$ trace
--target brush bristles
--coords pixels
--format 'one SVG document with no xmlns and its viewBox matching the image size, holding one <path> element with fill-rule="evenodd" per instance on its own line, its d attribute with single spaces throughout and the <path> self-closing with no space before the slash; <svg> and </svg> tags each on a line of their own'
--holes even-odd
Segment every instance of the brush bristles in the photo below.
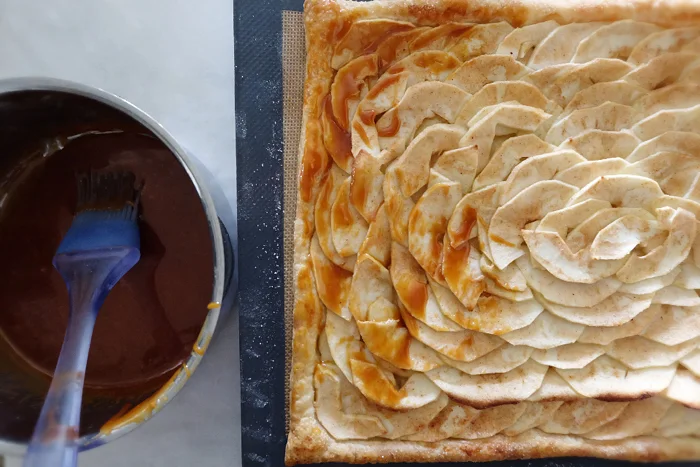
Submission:
<svg viewBox="0 0 700 467">
<path fill-rule="evenodd" d="M 76 213 L 87 211 L 102 211 L 110 217 L 121 218 L 128 220 L 137 220 L 140 190 L 135 187 L 135 175 L 127 170 L 118 172 L 94 172 L 78 174 L 77 178 L 78 196 Z"/>
</svg>

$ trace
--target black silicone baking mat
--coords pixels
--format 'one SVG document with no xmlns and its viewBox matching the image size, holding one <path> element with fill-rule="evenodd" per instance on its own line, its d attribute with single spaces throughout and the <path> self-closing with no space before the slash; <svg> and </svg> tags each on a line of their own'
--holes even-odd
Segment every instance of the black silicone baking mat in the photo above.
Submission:
<svg viewBox="0 0 700 467">
<path fill-rule="evenodd" d="M 243 466 L 263 466 L 278 467 L 284 465 L 285 427 L 285 345 L 283 303 L 284 294 L 283 271 L 283 217 L 282 44 L 282 10 L 302 11 L 303 0 L 234 0 L 237 169 L 238 179 L 238 216 L 240 291 L 241 422 Z M 520 467 L 604 467 L 634 465 L 630 463 L 582 458 L 559 458 L 555 459 L 494 462 L 489 467 L 515 466 Z M 434 467 L 460 465 L 456 464 L 428 464 Z"/>
<path fill-rule="evenodd" d="M 240 324 L 242 462 L 244 466 L 284 466 L 285 426 L 285 341 L 283 307 L 283 158 L 282 111 L 281 10 L 302 10 L 303 0 L 234 0 L 237 173 L 238 177 L 239 266 L 242 271 L 239 278 Z"/>
</svg>

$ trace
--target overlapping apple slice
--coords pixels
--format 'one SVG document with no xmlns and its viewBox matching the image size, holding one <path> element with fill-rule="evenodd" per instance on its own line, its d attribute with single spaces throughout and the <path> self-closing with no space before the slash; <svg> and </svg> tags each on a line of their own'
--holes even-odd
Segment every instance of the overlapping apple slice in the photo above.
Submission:
<svg viewBox="0 0 700 467">
<path fill-rule="evenodd" d="M 627 158 L 639 146 L 640 140 L 633 134 L 628 132 L 608 131 L 595 129 L 591 129 L 583 132 L 574 137 L 569 138 L 558 146 L 563 149 L 572 149 L 576 151 L 587 159 L 592 161 L 610 158 Z"/>
<path fill-rule="evenodd" d="M 574 23 L 558 27 L 542 40 L 534 50 L 528 63 L 529 67 L 537 70 L 556 65 L 570 62 L 576 53 L 576 49 L 582 40 L 589 36 L 604 25 L 606 23 Z"/>
<path fill-rule="evenodd" d="M 662 110 L 638 122 L 631 129 L 641 140 L 646 141 L 670 131 L 689 132 L 696 133 L 700 132 L 700 104 L 696 106 L 684 109 Z"/>
<path fill-rule="evenodd" d="M 637 120 L 638 116 L 637 112 L 632 107 L 614 102 L 606 102 L 595 107 L 581 109 L 573 111 L 568 115 L 555 123 L 551 128 L 547 134 L 545 140 L 550 143 L 556 145 L 560 145 L 568 138 L 576 137 L 587 130 L 595 129 L 607 131 L 618 131 L 632 127 Z"/>
<path fill-rule="evenodd" d="M 668 152 L 692 155 L 700 153 L 700 135 L 688 132 L 673 131 L 669 131 L 663 133 L 640 144 L 636 148 L 626 159 L 629 163 L 635 163 L 661 152 Z"/>
<path fill-rule="evenodd" d="M 521 231 L 527 223 L 543 218 L 547 213 L 560 209 L 565 206 L 577 191 L 575 187 L 558 181 L 547 180 L 538 182 L 527 188 L 496 210 L 490 223 L 488 231 L 489 245 L 493 261 L 498 268 L 503 269 L 516 259 L 524 254 L 524 250 L 520 248 L 524 238 Z"/>
<path fill-rule="evenodd" d="M 562 110 L 558 106 L 545 97 L 540 90 L 531 84 L 523 81 L 501 81 L 486 85 L 477 92 L 472 97 L 461 109 L 455 121 L 457 125 L 467 126 L 468 122 L 483 108 L 505 102 L 516 102 L 523 105 L 537 108 L 551 114 L 560 112 Z"/>
<path fill-rule="evenodd" d="M 445 81 L 445 82 L 456 86 L 471 94 L 476 93 L 486 85 L 490 83 L 517 80 L 527 75 L 530 71 L 527 67 L 523 65 L 510 56 L 486 55 L 482 55 L 465 62 L 455 70 L 452 73 Z"/>
<path fill-rule="evenodd" d="M 635 68 L 622 78 L 627 81 L 638 85 L 648 90 L 654 90 L 666 85 L 678 82 L 684 74 L 685 70 L 692 66 L 700 57 L 697 53 L 679 52 L 665 54 L 653 58 L 648 62 Z"/>
<path fill-rule="evenodd" d="M 628 58 L 635 47 L 643 40 L 650 35 L 662 31 L 661 27 L 648 23 L 637 22 L 632 20 L 616 21 L 609 25 L 600 28 L 586 37 L 578 46 L 572 61 L 578 63 L 583 63 L 603 57 L 616 58 L 624 60 Z"/>
<path fill-rule="evenodd" d="M 546 96 L 562 107 L 566 107 L 573 98 L 580 92 L 597 83 L 618 80 L 630 72 L 633 67 L 626 62 L 617 59 L 597 58 L 587 63 L 564 69 L 559 73 L 552 76 L 549 81 L 539 80 L 540 87 Z"/>
<path fill-rule="evenodd" d="M 485 107 L 476 114 L 468 123 L 469 129 L 460 142 L 460 146 L 470 146 L 475 145 L 479 151 L 477 172 L 481 171 L 489 161 L 495 136 L 512 134 L 520 131 L 533 132 L 537 130 L 541 124 L 549 119 L 549 114 L 537 108 L 514 103 L 505 103 L 498 105 Z"/>
<path fill-rule="evenodd" d="M 428 81 L 415 84 L 408 88 L 398 105 L 384 113 L 376 122 L 376 128 L 379 139 L 379 146 L 383 152 L 387 151 L 387 155 L 383 156 L 383 160 L 391 160 L 402 153 L 420 125 L 427 119 L 437 116 L 449 123 L 454 122 L 461 107 L 471 96 L 456 86 L 436 81 Z"/>
<path fill-rule="evenodd" d="M 637 64 L 646 63 L 660 55 L 672 52 L 678 52 L 684 46 L 700 36 L 700 28 L 696 27 L 687 27 L 660 31 L 649 35 L 636 45 L 630 54 L 628 60 L 631 63 Z"/>
<path fill-rule="evenodd" d="M 495 53 L 497 55 L 508 55 L 521 62 L 527 63 L 538 44 L 560 26 L 556 21 L 546 21 L 515 29 L 501 41 Z"/>
<path fill-rule="evenodd" d="M 441 367 L 426 373 L 434 383 L 454 399 L 478 408 L 522 401 L 534 393 L 540 387 L 548 367 L 532 361 L 528 361 L 512 370 L 502 373 L 479 375 L 470 375 L 450 367 Z"/>
</svg>

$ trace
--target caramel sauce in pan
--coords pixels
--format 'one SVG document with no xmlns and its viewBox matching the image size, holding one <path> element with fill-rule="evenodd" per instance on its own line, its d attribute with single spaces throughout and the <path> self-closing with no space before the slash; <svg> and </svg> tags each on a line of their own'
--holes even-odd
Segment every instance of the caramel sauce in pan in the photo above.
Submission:
<svg viewBox="0 0 700 467">
<path fill-rule="evenodd" d="M 64 337 L 69 307 L 66 285 L 52 265 L 52 259 L 59 244 L 72 222 L 76 205 L 75 173 L 91 169 L 132 170 L 145 184 L 141 198 L 140 218 L 141 259 L 115 286 L 106 299 L 98 315 L 89 355 L 85 383 L 87 390 L 156 387 L 166 381 L 191 352 L 209 308 L 221 306 L 210 301 L 213 284 L 213 257 L 207 220 L 197 193 L 187 174 L 170 151 L 156 138 L 129 132 L 81 136 L 48 157 L 39 159 L 26 170 L 21 181 L 9 191 L 0 211 L 0 263 L 2 267 L 0 287 L 0 330 L 5 340 L 29 366 L 48 376 L 53 373 Z"/>
</svg>

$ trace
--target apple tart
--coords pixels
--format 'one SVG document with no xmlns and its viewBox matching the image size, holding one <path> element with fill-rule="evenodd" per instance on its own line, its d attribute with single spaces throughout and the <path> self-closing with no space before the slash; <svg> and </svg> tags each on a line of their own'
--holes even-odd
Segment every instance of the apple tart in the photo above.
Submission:
<svg viewBox="0 0 700 467">
<path fill-rule="evenodd" d="M 289 433 L 286 458 L 288 464 L 319 462 L 475 461 L 556 456 L 589 456 L 646 461 L 700 459 L 700 34 L 700 7 L 676 1 L 442 0 L 404 0 L 357 3 L 344 0 L 306 0 L 307 68 L 294 247 L 294 310 Z"/>
</svg>

